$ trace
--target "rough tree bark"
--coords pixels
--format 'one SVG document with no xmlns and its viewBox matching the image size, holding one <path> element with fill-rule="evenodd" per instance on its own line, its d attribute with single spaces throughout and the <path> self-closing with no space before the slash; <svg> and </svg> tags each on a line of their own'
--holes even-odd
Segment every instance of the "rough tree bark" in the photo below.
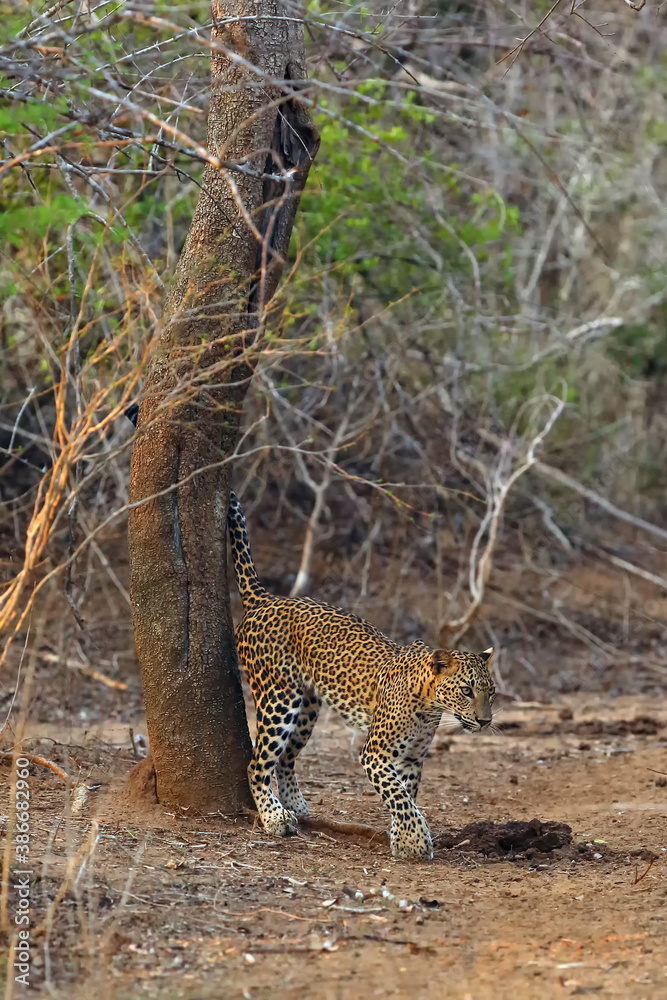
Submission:
<svg viewBox="0 0 667 1000">
<path fill-rule="evenodd" d="M 208 151 L 226 163 L 241 164 L 241 171 L 207 164 L 201 193 L 167 301 L 158 350 L 148 374 L 141 401 L 131 469 L 129 536 L 133 625 L 142 672 L 148 731 L 158 800 L 173 807 L 230 813 L 252 803 L 245 775 L 251 749 L 236 658 L 227 579 L 226 520 L 232 466 L 224 461 L 236 445 L 243 401 L 252 370 L 265 307 L 278 283 L 298 204 L 319 139 L 298 93 L 305 76 L 303 24 L 293 8 L 274 0 L 212 0 L 211 100 L 208 121 Z"/>
</svg>

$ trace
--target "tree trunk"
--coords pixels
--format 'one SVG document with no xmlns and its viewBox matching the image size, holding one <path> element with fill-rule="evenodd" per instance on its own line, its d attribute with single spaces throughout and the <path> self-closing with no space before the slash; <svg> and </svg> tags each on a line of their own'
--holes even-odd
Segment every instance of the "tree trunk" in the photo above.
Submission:
<svg viewBox="0 0 667 1000">
<path fill-rule="evenodd" d="M 237 441 L 241 412 L 264 320 L 264 310 L 279 281 L 301 192 L 320 141 L 304 105 L 298 101 L 298 89 L 305 76 L 303 24 L 278 0 L 213 0 L 211 99 L 208 121 L 208 152 L 241 170 L 210 164 L 205 168 L 201 193 L 167 301 L 158 350 L 148 374 L 141 402 L 131 468 L 129 536 L 133 625 L 142 674 L 149 739 L 159 801 L 172 807 L 230 813 L 252 804 L 245 774 L 251 750 L 234 641 L 227 577 L 226 522 L 233 452 Z"/>
</svg>

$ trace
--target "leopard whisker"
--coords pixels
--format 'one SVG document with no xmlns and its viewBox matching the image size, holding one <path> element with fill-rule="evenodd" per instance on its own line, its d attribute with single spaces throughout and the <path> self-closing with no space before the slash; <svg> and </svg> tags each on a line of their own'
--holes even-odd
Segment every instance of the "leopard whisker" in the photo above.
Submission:
<svg viewBox="0 0 667 1000">
<path fill-rule="evenodd" d="M 456 723 L 457 725 L 461 725 L 461 718 L 449 709 L 443 707 L 441 710 L 441 723 Z"/>
<path fill-rule="evenodd" d="M 440 722 L 440 728 L 452 733 L 457 732 L 461 732 L 463 728 L 461 721 L 452 713 L 445 711 L 442 715 Z"/>
</svg>

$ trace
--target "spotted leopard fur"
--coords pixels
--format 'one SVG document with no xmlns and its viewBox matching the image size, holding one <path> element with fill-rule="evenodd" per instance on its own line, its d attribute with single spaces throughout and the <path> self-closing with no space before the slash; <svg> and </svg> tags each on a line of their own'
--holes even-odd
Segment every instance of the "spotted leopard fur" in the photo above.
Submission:
<svg viewBox="0 0 667 1000">
<path fill-rule="evenodd" d="M 298 820 L 309 813 L 295 774 L 295 761 L 310 737 L 324 698 L 348 724 L 368 734 L 359 759 L 369 779 L 391 813 L 391 849 L 396 857 L 431 859 L 432 841 L 427 822 L 415 803 L 425 757 L 443 713 L 469 731 L 479 731 L 491 723 L 494 688 L 488 669 L 492 648 L 479 655 L 455 650 L 432 650 L 419 640 L 403 648 L 366 621 L 342 610 L 307 598 L 273 597 L 260 583 L 252 560 L 244 514 L 237 496 L 231 493 L 228 522 L 235 573 L 245 612 L 235 634 L 239 656 L 246 670 L 256 705 L 257 737 L 247 774 L 256 805 L 266 832 L 282 837 L 295 832 Z M 276 774 L 278 797 L 271 788 L 272 775 Z"/>
</svg>

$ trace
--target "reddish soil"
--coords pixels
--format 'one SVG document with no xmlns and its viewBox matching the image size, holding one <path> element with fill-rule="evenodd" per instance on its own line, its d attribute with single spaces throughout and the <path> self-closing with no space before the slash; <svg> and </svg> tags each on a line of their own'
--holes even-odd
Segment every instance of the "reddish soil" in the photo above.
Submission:
<svg viewBox="0 0 667 1000">
<path fill-rule="evenodd" d="M 33 927 L 45 921 L 32 971 L 33 995 L 79 998 L 248 998 L 449 997 L 465 1000 L 522 1000 L 590 996 L 666 1000 L 667 988 L 667 778 L 655 772 L 667 771 L 667 708 L 654 698 L 578 695 L 554 705 L 510 704 L 499 716 L 505 735 L 472 737 L 439 734 L 426 765 L 420 799 L 437 842 L 434 862 L 426 864 L 395 861 L 383 841 L 308 830 L 286 841 L 272 839 L 244 819 L 176 818 L 155 807 L 138 812 L 123 804 L 119 793 L 132 762 L 126 724 L 61 734 L 63 746 L 37 739 L 58 736 L 49 725 L 30 725 L 33 751 L 67 764 L 90 791 L 78 809 L 58 777 L 41 767 L 33 768 Z M 299 766 L 303 787 L 314 814 L 341 823 L 364 823 L 384 831 L 387 817 L 356 760 L 360 742 L 326 711 Z M 46 922 L 47 905 L 57 899 Z"/>
</svg>

